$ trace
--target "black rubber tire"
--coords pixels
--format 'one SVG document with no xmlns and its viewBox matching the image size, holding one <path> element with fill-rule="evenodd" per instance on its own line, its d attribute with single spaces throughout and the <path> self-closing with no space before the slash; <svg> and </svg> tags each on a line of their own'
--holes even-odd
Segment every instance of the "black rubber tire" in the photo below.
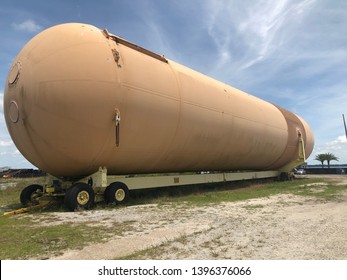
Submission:
<svg viewBox="0 0 347 280">
<path fill-rule="evenodd" d="M 38 197 L 42 196 L 43 192 L 43 186 L 37 184 L 33 184 L 28 186 L 23 189 L 20 195 L 20 201 L 23 206 L 29 206 L 36 205 L 39 203 L 37 199 Z"/>
<path fill-rule="evenodd" d="M 74 211 L 82 209 L 89 209 L 93 207 L 95 199 L 95 194 L 93 189 L 90 185 L 83 183 L 75 183 L 72 187 L 68 189 L 65 195 L 64 201 L 64 205 L 71 211 Z"/>
<path fill-rule="evenodd" d="M 129 190 L 127 186 L 123 183 L 119 182 L 114 182 L 109 185 L 106 189 L 104 193 L 104 199 L 106 203 L 114 203 L 117 205 L 123 204 L 127 202 L 129 198 Z"/>
</svg>

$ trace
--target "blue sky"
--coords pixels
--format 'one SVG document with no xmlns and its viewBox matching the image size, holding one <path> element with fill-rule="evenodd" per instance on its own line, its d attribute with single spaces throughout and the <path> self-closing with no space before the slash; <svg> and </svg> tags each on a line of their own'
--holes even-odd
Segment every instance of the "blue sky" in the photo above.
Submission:
<svg viewBox="0 0 347 280">
<path fill-rule="evenodd" d="M 62 0 L 57 1 L 41 0 L 22 1 L 14 0 L 2 0 L 0 12 L 0 34 L 2 39 L 0 46 L 0 166 L 21 167 L 33 167 L 20 154 L 12 142 L 7 130 L 3 115 L 3 95 L 7 74 L 14 58 L 28 40 L 46 28 L 66 22 L 79 22 L 92 24 L 100 28 L 107 28 L 110 32 L 167 57 L 189 67 L 265 100 L 285 108 L 303 117 L 312 128 L 315 136 L 315 148 L 308 162 L 312 164 L 320 164 L 313 159 L 317 153 L 332 152 L 340 159 L 339 163 L 347 163 L 347 144 L 341 115 L 347 113 L 347 1 L 343 0 L 178 0 L 167 1 L 161 0 L 124 0 L 84 1 Z"/>
</svg>

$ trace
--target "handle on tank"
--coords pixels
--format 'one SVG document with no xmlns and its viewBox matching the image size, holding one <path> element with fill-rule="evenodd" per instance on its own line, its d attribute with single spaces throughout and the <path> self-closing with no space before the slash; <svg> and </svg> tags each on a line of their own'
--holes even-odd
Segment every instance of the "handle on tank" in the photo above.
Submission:
<svg viewBox="0 0 347 280">
<path fill-rule="evenodd" d="M 115 114 L 114 118 L 115 122 L 115 137 L 116 147 L 118 147 L 120 142 L 120 124 L 121 118 L 119 109 L 116 108 L 115 110 Z"/>
</svg>

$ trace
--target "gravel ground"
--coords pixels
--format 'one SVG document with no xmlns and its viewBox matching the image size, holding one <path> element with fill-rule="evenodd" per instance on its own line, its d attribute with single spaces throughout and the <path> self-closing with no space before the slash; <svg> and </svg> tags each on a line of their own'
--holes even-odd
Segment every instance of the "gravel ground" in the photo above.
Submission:
<svg viewBox="0 0 347 280">
<path fill-rule="evenodd" d="M 120 227 L 120 233 L 112 237 L 105 242 L 89 245 L 80 250 L 69 250 L 57 257 L 52 255 L 51 259 L 109 259 L 126 258 L 130 255 L 136 253 L 136 259 L 310 259 L 347 259 L 347 192 L 341 195 L 341 199 L 332 201 L 321 201 L 316 198 L 282 194 L 265 198 L 200 207 L 188 205 L 183 203 L 179 205 L 171 204 L 160 205 L 155 204 L 131 206 L 112 210 L 99 210 L 80 212 L 70 212 L 48 213 L 44 223 L 48 224 L 71 223 L 86 223 L 107 227 Z M 347 183 L 347 176 L 333 176 L 343 183 Z M 316 191 L 320 191 L 323 186 L 313 186 Z"/>
</svg>

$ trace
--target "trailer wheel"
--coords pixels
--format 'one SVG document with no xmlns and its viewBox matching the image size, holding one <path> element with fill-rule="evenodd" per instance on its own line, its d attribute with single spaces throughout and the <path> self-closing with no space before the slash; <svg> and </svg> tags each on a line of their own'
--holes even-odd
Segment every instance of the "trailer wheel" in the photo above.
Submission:
<svg viewBox="0 0 347 280">
<path fill-rule="evenodd" d="M 116 205 L 122 204 L 126 202 L 128 200 L 129 196 L 129 190 L 127 186 L 123 183 L 119 182 L 113 182 L 115 183 L 111 183 L 106 189 L 104 193 L 104 199 L 106 203 L 116 203 Z"/>
<path fill-rule="evenodd" d="M 43 186 L 37 184 L 33 184 L 28 186 L 23 189 L 20 195 L 20 201 L 23 206 L 30 206 L 39 204 L 38 198 L 42 196 L 43 192 Z"/>
<path fill-rule="evenodd" d="M 69 189 L 67 191 L 65 195 L 64 202 L 65 206 L 71 211 L 74 211 L 80 209 L 89 209 L 94 205 L 95 195 L 93 188 L 87 184 L 83 183 L 76 183 Z"/>
</svg>

